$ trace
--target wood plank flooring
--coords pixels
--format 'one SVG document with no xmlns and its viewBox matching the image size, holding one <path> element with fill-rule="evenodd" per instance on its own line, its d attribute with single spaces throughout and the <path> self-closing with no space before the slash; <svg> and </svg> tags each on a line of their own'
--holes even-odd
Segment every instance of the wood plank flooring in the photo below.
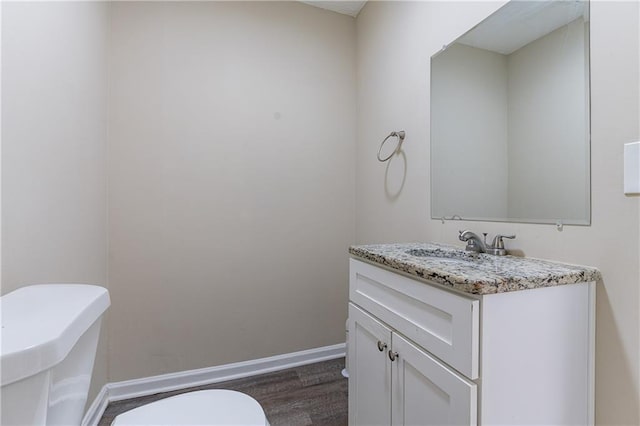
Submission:
<svg viewBox="0 0 640 426">
<path fill-rule="evenodd" d="M 207 389 L 230 389 L 245 393 L 256 399 L 264 409 L 271 426 L 285 425 L 290 426 L 325 425 L 338 426 L 347 425 L 347 399 L 348 381 L 340 374 L 344 366 L 344 358 L 312 364 L 252 377 L 142 397 L 110 403 L 99 422 L 99 426 L 109 426 L 116 415 L 156 400 L 191 391 Z"/>
</svg>

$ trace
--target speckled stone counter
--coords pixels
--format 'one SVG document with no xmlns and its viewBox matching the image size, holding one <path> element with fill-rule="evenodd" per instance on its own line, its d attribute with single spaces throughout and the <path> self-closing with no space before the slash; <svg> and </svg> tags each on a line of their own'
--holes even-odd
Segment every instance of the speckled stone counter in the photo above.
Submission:
<svg viewBox="0 0 640 426">
<path fill-rule="evenodd" d="M 523 290 L 583 282 L 598 281 L 602 276 L 596 268 L 565 264 L 536 259 L 507 256 L 498 256 L 468 252 L 456 247 L 433 243 L 405 243 L 403 244 L 387 244 L 351 246 L 348 251 L 353 257 L 403 272 L 410 275 L 446 286 L 462 292 L 481 295 Z"/>
</svg>

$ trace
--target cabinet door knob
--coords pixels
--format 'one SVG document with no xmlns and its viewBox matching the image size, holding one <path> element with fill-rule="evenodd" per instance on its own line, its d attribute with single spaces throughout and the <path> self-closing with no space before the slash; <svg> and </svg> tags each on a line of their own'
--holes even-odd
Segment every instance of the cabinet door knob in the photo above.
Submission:
<svg viewBox="0 0 640 426">
<path fill-rule="evenodd" d="M 387 348 L 387 344 L 379 340 L 377 343 L 378 350 L 381 352 L 385 350 Z"/>
<path fill-rule="evenodd" d="M 396 360 L 399 356 L 398 352 L 390 351 L 388 353 L 389 358 L 392 362 Z"/>
</svg>

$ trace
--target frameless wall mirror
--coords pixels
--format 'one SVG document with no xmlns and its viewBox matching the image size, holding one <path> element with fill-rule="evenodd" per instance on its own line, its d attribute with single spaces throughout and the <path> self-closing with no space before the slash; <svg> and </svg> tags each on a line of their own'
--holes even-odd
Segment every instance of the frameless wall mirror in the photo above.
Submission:
<svg viewBox="0 0 640 426">
<path fill-rule="evenodd" d="M 471 30 L 431 57 L 431 186 L 432 218 L 539 223 L 590 224 L 589 21 L 588 1 L 522 1 L 512 0 Z"/>
</svg>

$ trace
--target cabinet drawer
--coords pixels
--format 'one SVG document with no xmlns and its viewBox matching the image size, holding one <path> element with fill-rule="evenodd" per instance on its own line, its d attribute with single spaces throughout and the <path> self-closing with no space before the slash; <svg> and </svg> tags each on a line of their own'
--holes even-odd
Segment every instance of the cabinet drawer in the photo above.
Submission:
<svg viewBox="0 0 640 426">
<path fill-rule="evenodd" d="M 430 285 L 351 258 L 350 263 L 350 283 L 349 288 L 350 300 L 372 314 L 424 348 L 472 380 L 478 378 L 479 331 L 479 301 L 449 292 Z"/>
</svg>

